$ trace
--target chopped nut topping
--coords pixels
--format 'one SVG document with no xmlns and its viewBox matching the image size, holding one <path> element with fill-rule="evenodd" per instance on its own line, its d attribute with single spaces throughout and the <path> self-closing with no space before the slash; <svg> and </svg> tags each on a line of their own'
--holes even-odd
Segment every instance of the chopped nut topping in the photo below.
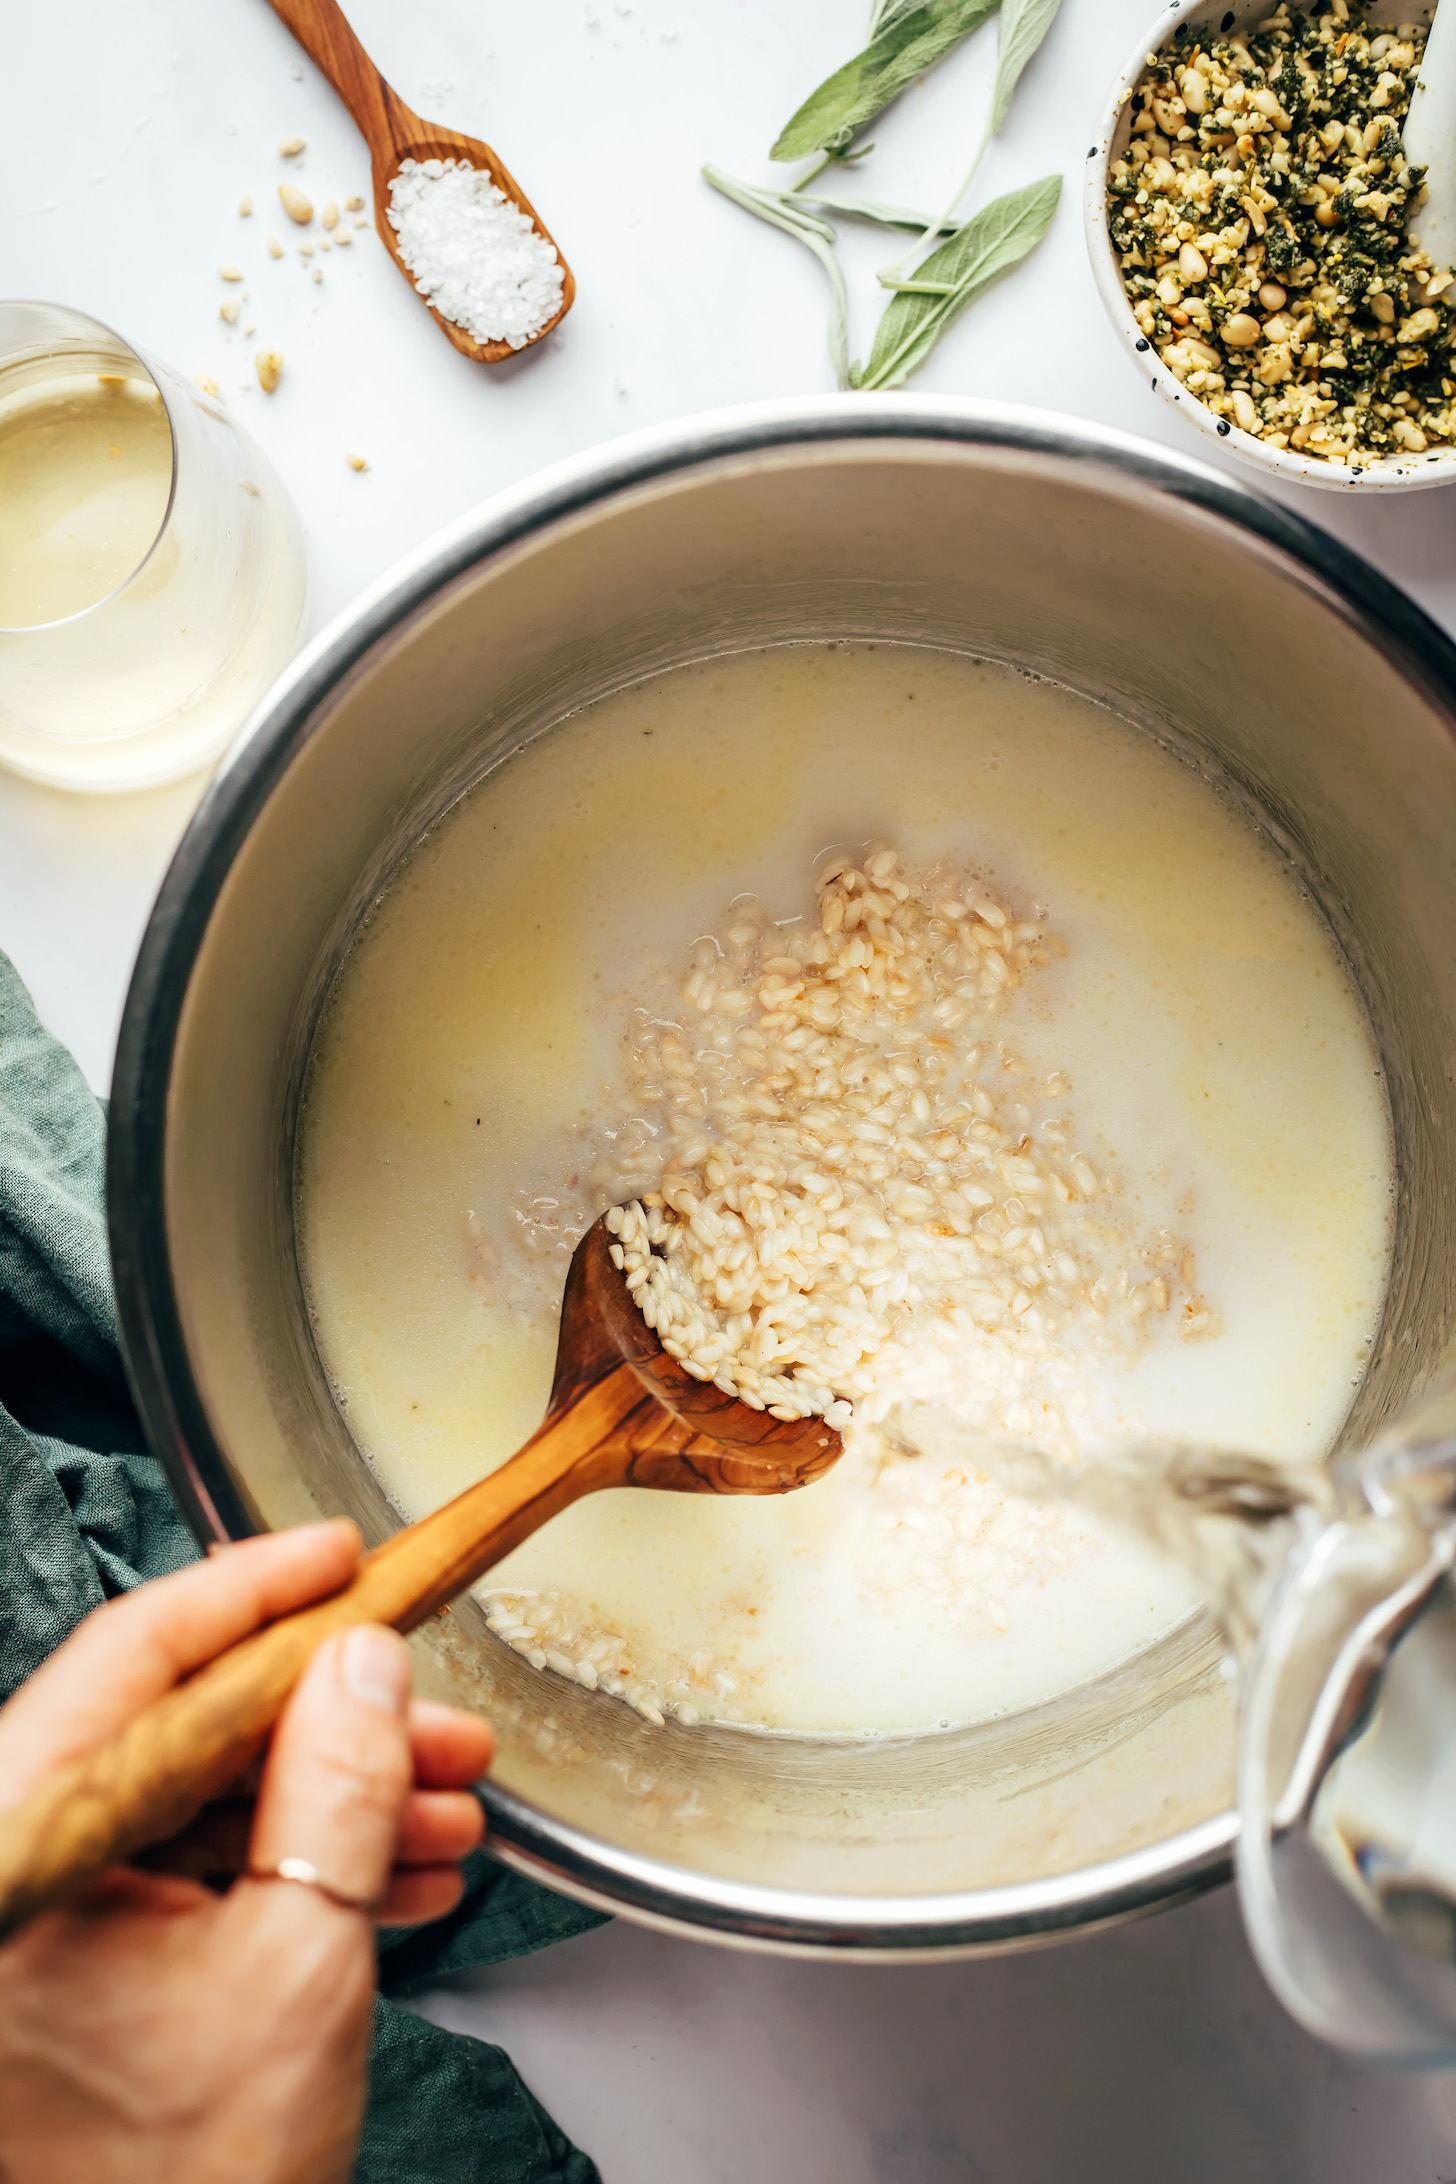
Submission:
<svg viewBox="0 0 1456 2184">
<path fill-rule="evenodd" d="M 364 200 L 359 194 L 353 193 L 346 197 L 344 201 L 344 210 L 351 212 L 357 212 L 363 208 Z"/>
<path fill-rule="evenodd" d="M 362 454 L 350 452 L 346 458 L 350 468 L 356 472 L 363 472 L 369 468 L 367 460 Z"/>
<path fill-rule="evenodd" d="M 253 201 L 251 195 L 245 193 L 240 200 L 238 209 L 240 217 L 250 217 L 253 210 Z"/>
<path fill-rule="evenodd" d="M 193 383 L 206 394 L 216 398 L 219 392 L 216 380 L 208 374 L 199 373 L 193 375 Z"/>
<path fill-rule="evenodd" d="M 294 158 L 301 154 L 306 148 L 306 140 L 301 136 L 295 135 L 284 139 L 278 145 L 279 155 L 285 158 Z"/>
<path fill-rule="evenodd" d="M 276 349 L 265 349 L 258 352 L 255 358 L 255 369 L 260 386 L 265 393 L 271 394 L 278 386 L 283 364 L 282 352 Z"/>
<path fill-rule="evenodd" d="M 268 242 L 269 255 L 275 259 L 281 259 L 285 253 L 284 246 L 280 239 L 275 236 L 270 236 Z"/>
<path fill-rule="evenodd" d="M 1450 283 L 1405 231 L 1425 175 L 1405 162 L 1400 135 L 1425 44 L 1426 30 L 1378 31 L 1356 0 L 1329 0 L 1329 10 L 1306 16 L 1284 1 L 1253 30 L 1222 36 L 1210 22 L 1183 24 L 1149 63 L 1133 97 L 1129 146 L 1111 166 L 1108 189 L 1109 230 L 1139 328 L 1171 373 L 1213 413 L 1275 448 L 1288 448 L 1352 469 L 1456 441 L 1456 316 L 1443 297 Z"/>
<path fill-rule="evenodd" d="M 219 306 L 219 315 L 226 323 L 236 325 L 238 318 L 239 305 L 237 301 L 227 301 Z"/>
</svg>

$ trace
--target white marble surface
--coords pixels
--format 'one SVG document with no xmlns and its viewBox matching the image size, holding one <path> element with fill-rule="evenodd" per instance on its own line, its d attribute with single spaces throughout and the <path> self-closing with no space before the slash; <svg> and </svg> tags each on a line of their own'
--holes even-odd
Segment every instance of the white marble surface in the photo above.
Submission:
<svg viewBox="0 0 1456 2184">
<path fill-rule="evenodd" d="M 54 0 L 6 12 L 0 108 L 0 211 L 6 291 L 76 303 L 189 372 L 213 372 L 293 490 L 308 536 L 314 629 L 398 554 L 486 494 L 613 433 L 724 403 L 827 387 L 822 275 L 806 254 L 710 193 L 696 175 L 705 157 L 766 180 L 763 150 L 804 91 L 857 44 L 863 0 L 357 0 L 355 26 L 403 95 L 426 114 L 490 138 L 534 197 L 574 266 L 580 299 L 560 335 L 541 352 L 488 374 L 455 356 L 367 234 L 308 279 L 275 198 L 280 137 L 307 136 L 300 180 L 318 201 L 368 184 L 354 129 L 262 0 L 147 0 L 127 10 Z M 1018 1960 L 914 1971 L 780 1964 L 616 1927 L 439 1992 L 429 2011 L 511 2047 L 533 2087 L 621 2184 L 1295 2184 L 1431 2184 L 1456 2178 L 1456 2100 L 1445 2086 L 1364 2075 L 1305 2041 L 1260 1987 L 1227 1894 L 1136 1927 Z M 977 185 L 980 195 L 1059 169 L 1067 186 L 1055 229 L 1031 266 L 973 307 L 917 381 L 923 389 L 992 395 L 1067 409 L 1192 449 L 1194 437 L 1138 382 L 1099 311 L 1084 258 L 1079 203 L 1082 158 L 1110 76 L 1147 27 L 1151 0 L 1068 0 Z M 81 801 L 0 777 L 0 941 L 30 981 L 45 1016 L 105 1087 L 127 973 L 153 892 L 197 793 L 195 784 L 116 801 Z M 928 207 L 940 201 L 979 132 L 995 43 L 991 29 L 879 122 L 865 193 Z M 1456 628 L 1456 490 L 1355 507 L 1309 491 L 1294 497 Z M 848 230 L 858 354 L 867 351 L 884 238 Z M 219 322 L 224 259 L 244 263 L 255 343 Z M 248 351 L 260 343 L 285 351 L 284 383 L 270 400 L 254 384 Z M 281 264 L 265 254 L 270 231 L 290 246 Z M 357 477 L 344 460 L 357 447 L 372 465 Z"/>
</svg>

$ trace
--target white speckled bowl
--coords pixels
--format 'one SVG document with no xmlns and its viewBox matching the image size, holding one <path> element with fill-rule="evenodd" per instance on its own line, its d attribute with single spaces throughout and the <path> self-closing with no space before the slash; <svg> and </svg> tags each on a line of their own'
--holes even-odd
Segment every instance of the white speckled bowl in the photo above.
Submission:
<svg viewBox="0 0 1456 2184">
<path fill-rule="evenodd" d="M 1165 45 L 1183 22 L 1213 23 L 1224 29 L 1257 22 L 1268 13 L 1268 0 L 1228 8 L 1225 0 L 1179 0 L 1164 9 L 1117 77 L 1086 159 L 1085 224 L 1092 269 L 1101 298 L 1135 365 L 1159 395 L 1173 404 L 1189 424 L 1208 436 L 1222 440 L 1240 458 L 1268 474 L 1331 490 L 1364 494 L 1422 489 L 1456 480 L 1456 446 L 1382 461 L 1355 472 L 1290 449 L 1274 449 L 1215 413 L 1179 383 L 1141 333 L 1125 290 L 1107 224 L 1106 189 L 1109 164 L 1124 153 L 1131 130 L 1131 109 L 1122 96 L 1136 85 L 1151 53 Z M 1433 6 L 1392 0 L 1392 13 L 1404 21 L 1429 21 Z"/>
</svg>

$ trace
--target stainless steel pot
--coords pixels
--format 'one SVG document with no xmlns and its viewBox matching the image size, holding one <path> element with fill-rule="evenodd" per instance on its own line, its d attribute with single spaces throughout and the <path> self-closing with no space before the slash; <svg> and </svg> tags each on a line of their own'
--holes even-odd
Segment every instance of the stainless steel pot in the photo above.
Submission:
<svg viewBox="0 0 1456 2184">
<path fill-rule="evenodd" d="M 144 1421 L 202 1538 L 348 1511 L 376 1541 L 399 1521 L 344 1426 L 314 1348 L 296 1262 L 291 1186 L 299 1090 L 321 1005 L 353 935 L 402 855 L 459 795 L 568 711 L 646 674 L 701 655 L 805 637 L 872 636 L 1005 657 L 1107 702 L 1224 786 L 1291 860 L 1336 933 L 1366 1001 L 1389 1077 L 1401 1179 L 1396 1267 L 1382 1334 L 1346 1431 L 1363 1437 L 1452 1353 L 1456 1205 L 1456 651 L 1417 608 L 1331 539 L 1209 470 L 1114 434 L 1015 409 L 893 396 L 778 405 L 688 422 L 590 455 L 476 512 L 402 563 L 314 644 L 275 690 L 246 745 L 212 786 L 168 874 L 141 951 L 122 1030 L 110 1130 L 113 1243 L 127 1352 Z M 879 1958 L 1019 1947 L 1167 1904 L 1224 1876 L 1233 1837 L 1231 1707 L 1209 1629 L 1190 1624 L 1096 1683 L 1017 1717 L 941 1735 L 864 1744 L 646 1724 L 619 1704 L 529 1669 L 465 1602 L 420 1641 L 425 1681 L 493 1713 L 501 1757 L 486 1791 L 495 1845 L 509 1861 L 593 1902 L 726 1941 Z"/>
</svg>

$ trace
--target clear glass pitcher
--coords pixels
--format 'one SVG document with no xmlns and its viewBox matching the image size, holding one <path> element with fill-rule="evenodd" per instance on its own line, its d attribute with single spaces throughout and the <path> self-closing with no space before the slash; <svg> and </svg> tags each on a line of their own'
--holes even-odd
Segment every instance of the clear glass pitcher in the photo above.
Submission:
<svg viewBox="0 0 1456 2184">
<path fill-rule="evenodd" d="M 1456 1373 L 1437 1384 L 1362 1456 L 1296 1464 L 1180 1443 L 1132 1443 L 1071 1461 L 1027 1445 L 948 1427 L 965 1459 L 981 1464 L 1015 1494 L 1074 1503 L 1184 1566 L 1198 1583 L 1230 1642 L 1238 1679 L 1240 1724 L 1238 1885 L 1249 1939 L 1266 1977 L 1290 2012 L 1319 2038 L 1391 2067 L 1453 2068 L 1456 2055 Z"/>
<path fill-rule="evenodd" d="M 1268 1980 L 1292 2014 L 1317 2035 L 1372 2061 L 1401 2068 L 1456 2065 L 1456 1565 L 1456 1379 L 1440 1383 L 1363 1457 L 1337 1463 L 1330 1504 L 1299 1511 L 1295 1541 L 1257 1615 L 1258 1634 L 1242 1666 L 1238 1886 L 1251 1945 Z"/>
</svg>

